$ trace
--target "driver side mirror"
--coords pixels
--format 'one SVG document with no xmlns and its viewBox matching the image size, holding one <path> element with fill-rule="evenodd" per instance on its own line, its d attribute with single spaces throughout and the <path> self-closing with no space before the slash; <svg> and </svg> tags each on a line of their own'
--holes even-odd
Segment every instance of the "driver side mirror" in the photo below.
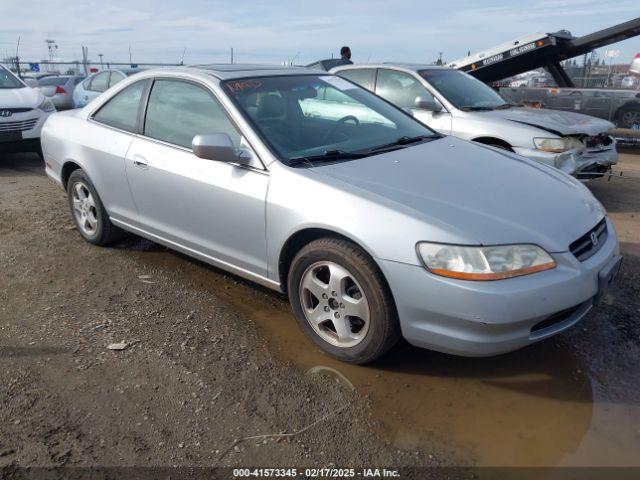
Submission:
<svg viewBox="0 0 640 480">
<path fill-rule="evenodd" d="M 414 108 L 419 109 L 432 111 L 435 113 L 441 112 L 443 109 L 442 105 L 438 101 L 433 98 L 429 98 L 421 96 L 417 96 L 414 101 Z"/>
<path fill-rule="evenodd" d="M 225 133 L 215 133 L 211 134 L 199 134 L 194 137 L 192 143 L 192 149 L 194 154 L 198 157 L 204 159 L 231 163 L 248 164 L 250 160 L 246 155 L 241 155 L 235 147 L 229 135 Z"/>
</svg>

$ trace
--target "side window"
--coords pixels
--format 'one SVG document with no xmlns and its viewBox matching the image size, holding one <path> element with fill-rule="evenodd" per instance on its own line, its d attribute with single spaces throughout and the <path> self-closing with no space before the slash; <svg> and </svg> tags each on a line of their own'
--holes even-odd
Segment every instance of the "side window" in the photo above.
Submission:
<svg viewBox="0 0 640 480">
<path fill-rule="evenodd" d="M 97 92 L 103 92 L 107 90 L 109 77 L 109 72 L 103 72 L 96 75 L 91 81 L 89 88 L 89 90 Z"/>
<path fill-rule="evenodd" d="M 351 81 L 367 89 L 372 90 L 374 71 L 374 69 L 347 69 L 336 74 Z"/>
<path fill-rule="evenodd" d="M 114 71 L 112 71 L 110 76 L 109 87 L 109 88 L 113 86 L 125 78 L 125 77 L 122 73 Z"/>
<path fill-rule="evenodd" d="M 93 117 L 95 121 L 131 132 L 136 134 L 140 101 L 142 97 L 147 81 L 143 80 L 135 83 L 127 87 L 118 93 L 105 104 Z"/>
<path fill-rule="evenodd" d="M 411 75 L 401 72 L 385 69 L 380 69 L 378 74 L 375 93 L 401 108 L 413 108 L 416 96 L 432 98 L 428 91 Z"/>
<path fill-rule="evenodd" d="M 218 133 L 225 133 L 229 135 L 236 147 L 240 146 L 240 134 L 233 125 L 222 107 L 209 91 L 193 84 L 177 80 L 155 80 L 148 102 L 144 131 L 145 135 L 149 137 L 191 149 L 193 137 L 199 134 Z"/>
</svg>

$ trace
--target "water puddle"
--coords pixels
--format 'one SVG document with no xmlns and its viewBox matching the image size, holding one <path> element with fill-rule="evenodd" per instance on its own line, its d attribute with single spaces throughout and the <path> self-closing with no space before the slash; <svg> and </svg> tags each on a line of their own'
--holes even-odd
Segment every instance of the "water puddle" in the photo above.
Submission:
<svg viewBox="0 0 640 480">
<path fill-rule="evenodd" d="M 135 254 L 143 264 L 185 276 L 254 321 L 277 354 L 291 361 L 309 375 L 327 375 L 371 398 L 373 413 L 383 424 L 382 433 L 393 446 L 409 450 L 428 449 L 429 445 L 441 443 L 476 465 L 507 466 L 553 466 L 640 465 L 640 407 L 603 398 L 595 378 L 589 378 L 585 358 L 557 342 L 549 341 L 508 355 L 482 359 L 459 358 L 419 349 L 404 344 L 373 366 L 353 366 L 336 361 L 316 350 L 301 333 L 287 303 L 281 296 L 168 251 L 138 249 Z"/>
</svg>

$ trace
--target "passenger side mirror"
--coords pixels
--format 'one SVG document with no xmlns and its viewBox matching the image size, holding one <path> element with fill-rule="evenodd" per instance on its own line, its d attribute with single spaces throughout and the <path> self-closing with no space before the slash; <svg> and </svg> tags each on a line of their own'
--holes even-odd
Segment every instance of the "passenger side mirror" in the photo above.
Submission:
<svg viewBox="0 0 640 480">
<path fill-rule="evenodd" d="M 441 112 L 443 109 L 442 105 L 436 100 L 434 98 L 430 98 L 419 96 L 415 98 L 414 104 L 414 108 L 432 111 L 435 113 Z"/>
<path fill-rule="evenodd" d="M 197 135 L 193 138 L 192 145 L 193 153 L 198 157 L 203 159 L 233 163 L 247 164 L 250 160 L 244 155 L 240 155 L 238 151 L 235 147 L 230 137 L 225 133 L 214 133 L 212 134 L 201 134 Z"/>
</svg>

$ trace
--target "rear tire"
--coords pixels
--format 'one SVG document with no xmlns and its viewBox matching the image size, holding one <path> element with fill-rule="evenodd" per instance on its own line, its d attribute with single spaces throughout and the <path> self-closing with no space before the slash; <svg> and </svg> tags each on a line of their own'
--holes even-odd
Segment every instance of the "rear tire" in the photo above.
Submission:
<svg viewBox="0 0 640 480">
<path fill-rule="evenodd" d="M 300 328 L 313 343 L 328 354 L 342 361 L 358 364 L 370 363 L 384 354 L 396 344 L 401 335 L 394 302 L 382 274 L 377 266 L 361 248 L 345 239 L 323 238 L 314 241 L 303 247 L 293 260 L 288 277 L 289 300 Z"/>
<path fill-rule="evenodd" d="M 112 224 L 99 196 L 90 179 L 83 170 L 78 169 L 72 172 L 67 183 L 67 194 L 70 208 L 77 230 L 86 241 L 95 245 L 106 246 L 122 238 L 124 231 Z"/>
<path fill-rule="evenodd" d="M 616 123 L 618 127 L 623 128 L 631 128 L 635 125 L 640 125 L 640 105 L 632 105 L 620 108 L 616 115 Z"/>
</svg>

